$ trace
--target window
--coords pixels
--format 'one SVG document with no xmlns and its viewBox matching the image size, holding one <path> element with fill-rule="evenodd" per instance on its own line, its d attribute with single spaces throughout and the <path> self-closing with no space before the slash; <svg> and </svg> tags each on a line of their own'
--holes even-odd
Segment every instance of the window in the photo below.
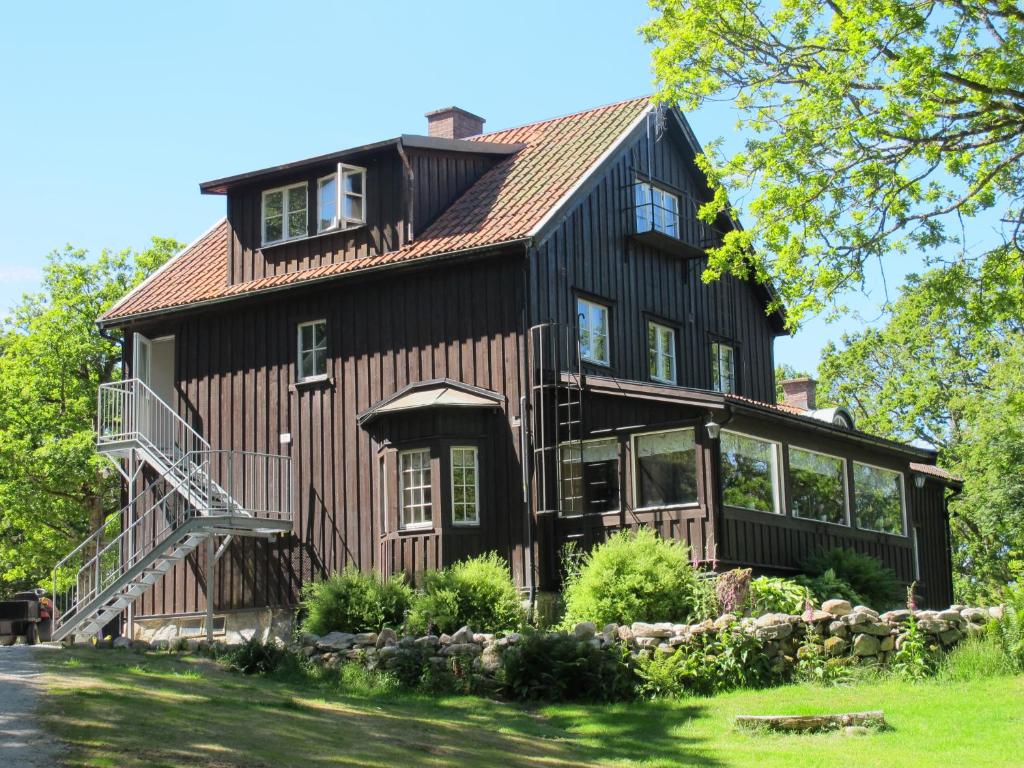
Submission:
<svg viewBox="0 0 1024 768">
<path fill-rule="evenodd" d="M 721 435 L 721 470 L 724 505 L 770 513 L 779 513 L 778 493 L 777 444 L 766 440 L 722 430 Z"/>
<path fill-rule="evenodd" d="M 880 532 L 904 535 L 904 497 L 902 473 L 865 464 L 854 462 L 855 514 L 858 528 Z"/>
<path fill-rule="evenodd" d="M 648 322 L 648 329 L 649 373 L 652 380 L 670 384 L 676 384 L 676 334 L 674 329 L 654 322 Z"/>
<path fill-rule="evenodd" d="M 318 320 L 299 324 L 298 329 L 298 380 L 304 380 L 326 376 L 327 368 L 326 320 Z"/>
<path fill-rule="evenodd" d="M 636 494 L 635 503 L 638 508 L 663 507 L 697 502 L 696 446 L 694 428 L 661 432 L 634 436 L 634 469 Z"/>
<path fill-rule="evenodd" d="M 635 201 L 637 220 L 637 232 L 646 232 L 652 229 L 677 238 L 679 237 L 679 201 L 676 195 L 666 190 L 647 182 L 637 181 L 635 185 Z"/>
<path fill-rule="evenodd" d="M 432 520 L 432 495 L 430 453 L 426 448 L 399 452 L 400 527 L 404 529 L 430 527 Z"/>
<path fill-rule="evenodd" d="M 711 345 L 712 359 L 712 388 L 719 392 L 731 394 L 736 392 L 735 358 L 734 348 L 730 345 L 714 341 Z"/>
<path fill-rule="evenodd" d="M 608 338 L 608 319 L 609 311 L 608 307 L 585 299 L 579 298 L 577 302 L 580 338 L 580 353 L 583 360 L 604 365 L 610 365 Z"/>
<path fill-rule="evenodd" d="M 341 229 L 365 223 L 365 169 L 340 163 L 335 172 L 318 180 L 318 232 L 339 228 Z"/>
<path fill-rule="evenodd" d="M 788 449 L 790 485 L 792 497 L 791 506 L 794 517 L 843 525 L 847 524 L 847 514 L 846 463 L 844 459 L 794 447 Z"/>
<path fill-rule="evenodd" d="M 451 447 L 452 521 L 454 525 L 479 525 L 479 512 L 478 453 L 476 447 Z"/>
<path fill-rule="evenodd" d="M 290 186 L 264 191 L 262 198 L 262 243 L 266 245 L 306 236 L 308 227 L 307 212 L 307 183 L 301 183 Z"/>
<path fill-rule="evenodd" d="M 619 508 L 619 480 L 618 445 L 615 438 L 583 442 L 582 446 L 578 443 L 560 445 L 559 479 L 560 487 L 560 512 L 564 515 L 577 515 L 588 513 L 616 512 Z"/>
</svg>

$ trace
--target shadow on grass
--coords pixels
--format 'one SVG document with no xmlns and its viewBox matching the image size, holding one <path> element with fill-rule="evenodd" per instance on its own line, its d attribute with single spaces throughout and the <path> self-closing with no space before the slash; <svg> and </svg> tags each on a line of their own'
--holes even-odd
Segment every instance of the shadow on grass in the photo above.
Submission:
<svg viewBox="0 0 1024 768">
<path fill-rule="evenodd" d="M 635 762 L 669 766 L 719 766 L 684 729 L 686 720 L 700 717 L 703 706 L 653 703 L 606 706 L 566 705 L 538 710 L 474 697 L 436 699 L 410 695 L 355 695 L 326 685 L 304 684 L 294 679 L 248 678 L 226 672 L 208 661 L 191 665 L 171 657 L 71 650 L 75 664 L 53 667 L 43 713 L 53 733 L 70 745 L 69 764 L 136 766 L 204 766 L 467 765 L 475 764 L 588 766 Z"/>
</svg>

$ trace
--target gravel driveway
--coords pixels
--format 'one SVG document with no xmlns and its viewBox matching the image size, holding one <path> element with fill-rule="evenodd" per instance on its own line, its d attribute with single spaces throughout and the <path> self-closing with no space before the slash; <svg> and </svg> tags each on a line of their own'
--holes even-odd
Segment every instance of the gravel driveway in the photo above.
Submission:
<svg viewBox="0 0 1024 768">
<path fill-rule="evenodd" d="M 0 647 L 0 766 L 18 766 L 22 768 L 49 768 L 58 764 L 59 748 L 47 734 L 42 731 L 34 712 L 41 690 L 43 669 L 39 658 L 42 654 L 56 652 L 55 647 L 18 645 L 10 647 Z"/>
</svg>

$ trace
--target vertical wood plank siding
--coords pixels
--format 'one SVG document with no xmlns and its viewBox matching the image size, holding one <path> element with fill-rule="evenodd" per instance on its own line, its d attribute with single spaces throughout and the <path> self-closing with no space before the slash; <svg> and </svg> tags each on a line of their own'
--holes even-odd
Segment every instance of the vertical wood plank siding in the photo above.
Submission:
<svg viewBox="0 0 1024 768">
<path fill-rule="evenodd" d="M 273 539 L 236 539 L 216 568 L 216 609 L 221 610 L 292 604 L 303 581 L 351 563 L 366 569 L 382 567 L 383 554 L 399 569 L 418 570 L 441 563 L 440 543 L 425 533 L 381 538 L 378 444 L 357 423 L 357 415 L 410 382 L 447 377 L 506 394 L 507 406 L 471 428 L 487 435 L 480 468 L 490 481 L 479 534 L 472 543 L 452 543 L 452 552 L 496 549 L 509 559 L 521 581 L 524 555 L 517 425 L 523 354 L 521 343 L 523 274 L 521 258 L 503 256 L 372 281 L 346 282 L 314 292 L 290 292 L 273 301 L 232 305 L 162 326 L 160 333 L 175 333 L 179 412 L 216 447 L 292 455 L 295 523 L 293 536 Z M 201 558 L 193 557 L 178 566 L 138 603 L 137 616 L 205 610 Z M 321 317 L 328 321 L 329 383 L 295 386 L 296 324 Z M 426 429 L 433 434 L 459 434 L 458 424 L 441 420 Z M 292 434 L 291 447 L 278 443 L 282 433 Z M 382 439 L 401 440 L 401 433 L 382 435 Z M 434 517 L 449 513 L 438 506 Z"/>
<path fill-rule="evenodd" d="M 646 321 L 652 317 L 677 328 L 678 384 L 706 389 L 711 387 L 710 344 L 715 337 L 730 341 L 736 346 L 738 393 L 764 401 L 774 402 L 773 330 L 752 284 L 729 278 L 705 285 L 700 278 L 707 261 L 669 255 L 628 237 L 634 231 L 633 182 L 639 172 L 699 198 L 702 193 L 696 170 L 671 132 L 652 142 L 645 136 L 620 152 L 607 172 L 537 248 L 531 262 L 529 315 L 531 324 L 552 321 L 576 325 L 575 292 L 588 294 L 611 303 L 611 370 L 600 369 L 609 375 L 642 381 L 649 380 L 646 334 Z M 700 231 L 694 208 L 682 200 L 681 225 L 683 234 L 696 242 Z"/>
<path fill-rule="evenodd" d="M 414 237 L 422 232 L 447 208 L 501 158 L 494 156 L 450 152 L 415 150 L 406 150 L 412 168 L 414 184 L 414 200 L 413 223 Z"/>
</svg>

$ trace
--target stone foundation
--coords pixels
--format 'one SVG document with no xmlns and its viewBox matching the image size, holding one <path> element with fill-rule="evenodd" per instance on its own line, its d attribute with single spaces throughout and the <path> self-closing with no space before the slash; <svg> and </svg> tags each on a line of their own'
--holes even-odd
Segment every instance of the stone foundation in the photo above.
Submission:
<svg viewBox="0 0 1024 768">
<path fill-rule="evenodd" d="M 214 614 L 214 640 L 225 645 L 235 645 L 243 643 L 254 637 L 263 642 L 291 643 L 292 634 L 293 612 L 287 609 L 262 608 L 253 610 L 235 611 Z M 159 644 L 191 639 L 206 640 L 205 614 L 193 615 L 144 618 L 135 618 L 131 640 L 154 644 Z"/>
</svg>

